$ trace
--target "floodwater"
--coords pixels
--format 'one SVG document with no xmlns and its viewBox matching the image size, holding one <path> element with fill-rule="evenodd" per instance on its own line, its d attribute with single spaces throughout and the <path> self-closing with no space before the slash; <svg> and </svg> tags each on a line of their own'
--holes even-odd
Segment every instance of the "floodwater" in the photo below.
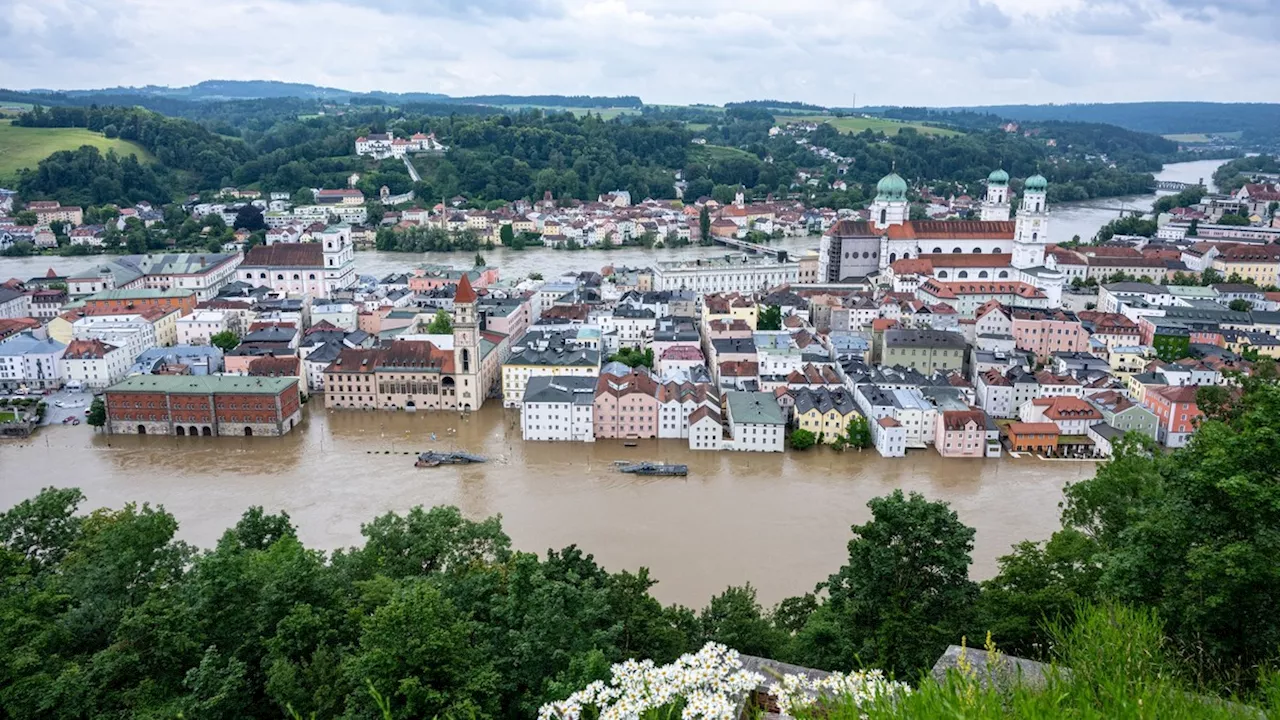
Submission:
<svg viewBox="0 0 1280 720">
<path fill-rule="evenodd" d="M 868 500 L 900 488 L 950 503 L 962 521 L 977 529 L 973 576 L 986 578 L 995 571 L 995 559 L 1022 539 L 1044 539 L 1058 527 L 1063 484 L 1090 477 L 1096 466 L 1091 462 L 1030 460 L 943 460 L 931 449 L 914 451 L 903 459 L 882 459 L 873 451 L 837 453 L 824 448 L 782 454 L 690 452 L 681 440 L 641 441 L 633 449 L 613 440 L 590 444 L 521 442 L 518 414 L 492 404 L 467 418 L 451 413 L 401 413 L 324 410 L 317 402 L 306 408 L 307 420 L 284 438 L 117 436 L 96 435 L 86 426 L 48 426 L 30 440 L 0 442 L 0 507 L 6 508 L 48 486 L 78 486 L 87 494 L 89 508 L 145 501 L 162 505 L 180 521 L 182 538 L 206 548 L 252 504 L 289 512 L 307 546 L 328 549 L 360 544 L 360 525 L 385 512 L 441 504 L 457 505 L 472 519 L 499 514 L 517 549 L 540 552 L 576 543 L 612 571 L 648 566 L 659 583 L 653 591 L 660 600 L 700 607 L 729 584 L 753 583 L 765 604 L 808 591 L 843 564 L 851 525 L 869 520 Z M 414 469 L 414 452 L 463 448 L 491 459 L 483 465 Z M 688 478 L 638 477 L 615 472 L 614 459 L 688 463 Z"/>
</svg>

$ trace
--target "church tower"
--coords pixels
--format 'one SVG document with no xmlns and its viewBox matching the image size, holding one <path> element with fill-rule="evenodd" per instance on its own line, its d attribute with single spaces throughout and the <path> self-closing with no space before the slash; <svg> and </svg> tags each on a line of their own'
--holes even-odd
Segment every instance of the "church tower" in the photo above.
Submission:
<svg viewBox="0 0 1280 720">
<path fill-rule="evenodd" d="M 981 221 L 1008 221 L 1010 216 L 1009 187 L 1008 189 L 1009 176 L 1007 172 L 1002 169 L 997 169 L 990 174 L 987 181 L 987 188 L 985 200 L 982 204 L 980 217 Z"/>
<path fill-rule="evenodd" d="M 907 183 L 894 171 L 880 180 L 877 184 L 877 192 L 874 202 L 870 205 L 871 220 L 877 229 L 883 230 L 892 225 L 900 225 L 906 221 L 908 216 Z"/>
<path fill-rule="evenodd" d="M 476 304 L 477 296 L 469 280 L 467 271 L 463 271 L 462 276 L 456 287 L 453 318 L 454 360 L 454 378 L 456 385 L 458 410 L 467 411 L 478 410 L 484 400 L 486 388 L 481 387 L 480 364 L 480 346 Z"/>
<path fill-rule="evenodd" d="M 1042 175 L 1037 174 L 1027 179 L 1024 185 L 1024 193 L 1016 219 L 1013 256 L 1012 263 L 1015 268 L 1026 268 L 1042 266 L 1045 260 L 1045 249 L 1049 241 L 1048 232 L 1047 181 Z"/>
</svg>

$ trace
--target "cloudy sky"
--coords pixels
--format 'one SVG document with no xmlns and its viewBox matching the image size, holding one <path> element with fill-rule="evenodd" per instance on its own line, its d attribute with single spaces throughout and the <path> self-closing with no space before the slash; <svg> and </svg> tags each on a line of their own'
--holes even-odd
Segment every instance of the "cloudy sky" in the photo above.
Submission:
<svg viewBox="0 0 1280 720">
<path fill-rule="evenodd" d="M 1280 93 L 1280 0 L 346 0 L 2 0 L 0 16 L 0 87 L 69 89 L 151 84 L 178 86 L 209 79 L 271 79 L 328 85 L 352 90 L 425 91 L 452 94 L 636 94 L 647 102 L 682 103 L 774 98 L 834 105 L 873 104 L 951 105 L 1146 100 L 1277 101 Z"/>
</svg>

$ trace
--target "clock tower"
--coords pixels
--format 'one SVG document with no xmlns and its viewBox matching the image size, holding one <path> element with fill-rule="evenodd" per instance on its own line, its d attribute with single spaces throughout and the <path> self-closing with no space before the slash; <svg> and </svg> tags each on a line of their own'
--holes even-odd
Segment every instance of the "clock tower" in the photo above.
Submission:
<svg viewBox="0 0 1280 720">
<path fill-rule="evenodd" d="M 481 386 L 480 371 L 481 357 L 476 303 L 477 296 L 470 282 L 467 271 L 463 271 L 462 276 L 456 287 L 453 319 L 454 359 L 454 376 L 456 387 L 458 410 L 469 411 L 478 409 L 484 400 L 486 389 Z"/>
</svg>

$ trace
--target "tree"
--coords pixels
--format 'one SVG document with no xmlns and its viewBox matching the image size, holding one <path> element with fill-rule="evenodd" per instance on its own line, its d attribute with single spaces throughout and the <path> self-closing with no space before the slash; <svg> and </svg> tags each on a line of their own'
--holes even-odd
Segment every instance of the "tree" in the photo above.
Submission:
<svg viewBox="0 0 1280 720">
<path fill-rule="evenodd" d="M 1252 304 L 1247 300 L 1240 298 L 1230 301 L 1229 306 L 1228 306 L 1230 310 L 1240 312 L 1248 312 L 1252 310 Z"/>
<path fill-rule="evenodd" d="M 781 308 L 775 305 L 766 306 L 759 311 L 756 330 L 763 331 L 777 331 L 782 329 L 782 315 Z"/>
<path fill-rule="evenodd" d="M 1189 237 L 1194 237 L 1198 236 L 1199 218 L 1193 218 L 1190 223 L 1187 230 L 1186 235 Z"/>
<path fill-rule="evenodd" d="M 17 212 L 13 217 L 14 217 L 15 224 L 23 226 L 35 226 L 38 222 L 38 217 L 34 211 L 26 210 Z"/>
<path fill-rule="evenodd" d="M 654 362 L 654 354 L 651 347 L 642 351 L 641 348 L 623 347 L 607 359 L 611 362 L 620 362 L 632 368 L 641 367 L 641 366 L 652 369 Z"/>
<path fill-rule="evenodd" d="M 700 208 L 699 217 L 699 237 L 701 242 L 709 242 L 711 235 L 710 231 L 711 223 L 709 209 L 705 204 Z"/>
<path fill-rule="evenodd" d="M 1218 225 L 1239 226 L 1246 226 L 1251 225 L 1250 219 L 1242 215 L 1233 213 L 1224 213 L 1217 221 Z"/>
<path fill-rule="evenodd" d="M 817 441 L 817 437 L 813 432 L 803 429 L 795 429 L 788 437 L 788 443 L 792 449 L 799 450 L 805 450 L 814 446 Z"/>
<path fill-rule="evenodd" d="M 237 212 L 236 218 L 233 225 L 234 229 L 245 229 L 252 232 L 267 229 L 262 210 L 249 203 L 245 203 Z"/>
<path fill-rule="evenodd" d="M 786 633 L 775 627 L 758 602 L 755 588 L 748 584 L 740 587 L 731 587 L 711 599 L 710 603 L 698 616 L 702 642 L 718 642 L 746 654 L 774 658 L 778 657 L 789 639 Z"/>
<path fill-rule="evenodd" d="M 499 233 L 500 243 L 504 246 L 509 247 L 513 245 L 516 237 L 512 225 L 508 223 L 501 225 Z"/>
<path fill-rule="evenodd" d="M 1220 271 L 1210 267 L 1203 270 L 1200 275 L 1200 284 L 1203 286 L 1210 286 L 1224 282 L 1224 278 Z"/>
<path fill-rule="evenodd" d="M 527 275 L 529 280 L 534 281 L 541 281 L 545 278 L 541 273 L 537 272 L 532 272 Z"/>
<path fill-rule="evenodd" d="M 101 397 L 95 397 L 91 402 L 86 420 L 88 424 L 96 428 L 104 427 L 107 419 L 106 414 L 105 404 Z"/>
<path fill-rule="evenodd" d="M 849 446 L 860 449 L 865 449 L 871 447 L 873 442 L 867 418 L 863 415 L 856 412 L 849 422 L 846 430 L 845 441 Z"/>
<path fill-rule="evenodd" d="M 484 256 L 479 253 L 475 253 L 473 264 L 476 267 L 482 267 L 486 265 Z"/>
<path fill-rule="evenodd" d="M 822 584 L 829 598 L 813 612 L 796 638 L 799 663 L 825 668 L 876 667 L 904 678 L 929 667 L 948 645 L 958 640 L 967 624 L 979 589 L 968 577 L 974 530 L 962 524 L 945 503 L 930 502 L 916 492 L 907 497 L 898 489 L 891 495 L 871 500 L 872 521 L 852 527 L 854 538 L 848 543 L 849 562 Z"/>
<path fill-rule="evenodd" d="M 240 344 L 240 338 L 236 332 L 232 330 L 226 330 L 214 334 L 210 336 L 210 344 L 215 347 L 221 349 L 224 353 L 232 350 Z"/>
<path fill-rule="evenodd" d="M 451 315 L 443 309 L 439 309 L 432 320 L 428 325 L 426 329 L 426 334 L 445 335 L 453 334 L 453 324 Z"/>
</svg>

